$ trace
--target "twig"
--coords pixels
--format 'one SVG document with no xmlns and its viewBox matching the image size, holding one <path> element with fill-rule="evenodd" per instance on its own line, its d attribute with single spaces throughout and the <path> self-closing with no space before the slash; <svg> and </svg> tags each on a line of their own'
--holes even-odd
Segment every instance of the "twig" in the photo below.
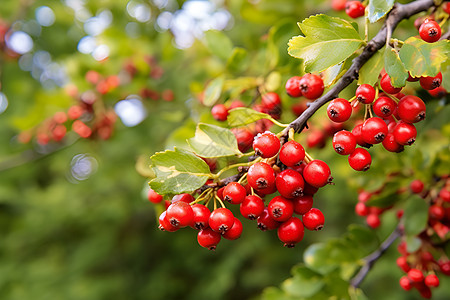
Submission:
<svg viewBox="0 0 450 300">
<path fill-rule="evenodd" d="M 355 287 L 355 288 L 359 286 L 362 282 L 375 263 L 385 252 L 392 244 L 395 240 L 401 236 L 401 231 L 398 226 L 385 241 L 381 244 L 379 248 L 369 255 L 362 260 L 364 260 L 364 264 L 357 274 L 352 278 L 350 282 L 351 286 Z"/>
</svg>

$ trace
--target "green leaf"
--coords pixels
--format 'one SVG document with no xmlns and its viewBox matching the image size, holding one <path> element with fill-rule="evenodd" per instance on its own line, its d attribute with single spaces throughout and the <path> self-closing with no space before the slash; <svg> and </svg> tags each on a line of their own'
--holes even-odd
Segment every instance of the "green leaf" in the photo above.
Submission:
<svg viewBox="0 0 450 300">
<path fill-rule="evenodd" d="M 330 272 L 336 268 L 337 264 L 331 261 L 330 262 L 328 245 L 323 243 L 317 243 L 309 246 L 305 251 L 303 255 L 303 260 L 307 266 L 313 270 L 318 272 L 322 274 L 326 274 Z"/>
<path fill-rule="evenodd" d="M 366 83 L 372 85 L 374 85 L 378 80 L 378 78 L 379 74 L 384 66 L 384 48 L 382 49 L 377 51 L 362 67 L 359 72 L 358 84 L 360 85 Z"/>
<path fill-rule="evenodd" d="M 188 140 L 188 144 L 195 153 L 200 156 L 206 158 L 223 157 L 235 155 L 242 155 L 238 148 L 236 137 L 229 129 L 220 127 L 218 126 L 201 123 L 197 127 L 194 137 Z"/>
<path fill-rule="evenodd" d="M 384 60 L 385 62 L 385 69 L 387 73 L 391 79 L 391 82 L 394 87 L 404 87 L 409 76 L 407 71 L 400 58 L 396 50 L 388 45 L 386 47 Z"/>
<path fill-rule="evenodd" d="M 210 30 L 205 32 L 205 36 L 206 42 L 208 48 L 212 53 L 225 61 L 228 59 L 231 54 L 233 49 L 233 45 L 230 39 L 221 31 L 214 30 Z"/>
<path fill-rule="evenodd" d="M 310 269 L 305 266 L 297 266 L 292 269 L 293 277 L 286 280 L 282 283 L 282 289 L 290 295 L 297 297 L 310 297 L 314 295 L 321 290 L 325 283 L 322 280 L 322 275 Z"/>
<path fill-rule="evenodd" d="M 350 56 L 364 43 L 361 39 L 358 33 L 348 21 L 338 18 L 331 17 L 326 15 L 320 14 L 305 19 L 299 26 L 305 36 L 297 36 L 292 38 L 289 42 L 288 52 L 291 56 L 303 59 L 305 67 L 305 72 L 320 72 L 334 65 L 341 63 Z"/>
<path fill-rule="evenodd" d="M 161 195 L 169 194 L 177 194 L 195 191 L 203 185 L 211 175 L 210 170 L 205 161 L 204 161 L 193 153 L 175 148 L 174 151 L 168 150 L 154 154 L 151 158 L 151 166 L 156 176 L 150 183 L 151 188 Z"/>
<path fill-rule="evenodd" d="M 206 88 L 205 91 L 203 102 L 203 104 L 207 106 L 211 106 L 214 105 L 219 98 L 221 94 L 225 80 L 223 76 L 219 76 L 210 82 L 209 83 Z"/>
<path fill-rule="evenodd" d="M 227 120 L 230 127 L 242 127 L 257 121 L 261 119 L 270 119 L 270 115 L 256 111 L 250 108 L 243 107 L 239 107 L 229 111 L 229 114 Z"/>
<path fill-rule="evenodd" d="M 227 67 L 230 71 L 235 72 L 240 72 L 244 71 L 247 67 L 249 62 L 248 53 L 246 49 L 238 47 L 235 47 L 227 61 Z"/>
<path fill-rule="evenodd" d="M 422 240 L 416 236 L 407 236 L 405 241 L 406 241 L 407 248 L 406 249 L 409 253 L 413 253 L 417 251 L 422 245 Z"/>
<path fill-rule="evenodd" d="M 412 236 L 418 234 L 424 230 L 427 224 L 428 216 L 428 206 L 424 199 L 416 195 L 414 195 L 409 198 L 405 208 L 403 217 L 404 221 L 404 228 L 406 235 Z"/>
<path fill-rule="evenodd" d="M 395 0 L 369 0 L 368 11 L 368 18 L 371 23 L 374 23 L 385 16 L 392 8 L 394 4 Z"/>
<path fill-rule="evenodd" d="M 279 72 L 273 71 L 267 77 L 265 81 L 265 85 L 264 86 L 266 91 L 268 92 L 272 92 L 276 90 L 280 87 L 281 83 L 281 76 Z"/>
<path fill-rule="evenodd" d="M 355 259 L 361 258 L 369 254 L 375 250 L 379 245 L 379 240 L 377 236 L 374 231 L 365 226 L 354 224 L 348 226 L 348 231 L 346 235 L 346 239 L 351 243 L 353 248 L 358 252 L 359 257 L 355 257 Z"/>
<path fill-rule="evenodd" d="M 287 295 L 280 289 L 276 287 L 269 287 L 264 289 L 262 294 L 261 297 L 262 300 L 292 300 L 292 298 Z"/>
<path fill-rule="evenodd" d="M 448 40 L 444 40 L 433 43 L 428 43 L 416 37 L 409 37 L 404 43 L 400 51 L 400 58 L 406 68 L 413 77 L 430 76 L 435 76 L 440 70 L 441 64 L 447 60 L 450 45 Z"/>
</svg>

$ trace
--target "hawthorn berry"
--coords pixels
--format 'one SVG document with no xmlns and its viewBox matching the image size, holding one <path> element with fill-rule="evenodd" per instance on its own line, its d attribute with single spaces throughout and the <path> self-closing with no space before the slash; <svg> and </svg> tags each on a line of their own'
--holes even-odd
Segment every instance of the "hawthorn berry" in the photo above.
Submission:
<svg viewBox="0 0 450 300">
<path fill-rule="evenodd" d="M 443 186 L 439 193 L 439 197 L 445 202 L 450 202 L 450 190 L 444 186 L 444 188 Z"/>
<path fill-rule="evenodd" d="M 349 164 L 354 170 L 359 171 L 367 171 L 370 167 L 372 161 L 370 153 L 365 149 L 361 148 L 356 148 L 353 153 L 348 156 L 348 160 Z"/>
<path fill-rule="evenodd" d="M 289 219 L 292 215 L 294 211 L 294 206 L 292 201 L 281 196 L 276 196 L 269 202 L 268 206 L 268 210 L 270 217 L 276 221 L 281 222 L 283 222 Z"/>
<path fill-rule="evenodd" d="M 423 24 L 419 27 L 419 34 L 423 41 L 430 43 L 433 43 L 439 40 L 441 36 L 441 28 L 437 22 L 433 20 L 427 19 L 426 19 Z"/>
<path fill-rule="evenodd" d="M 270 114 L 278 115 L 280 114 L 281 100 L 280 96 L 276 93 L 274 92 L 270 92 L 263 94 L 261 98 L 261 103 L 265 110 Z"/>
<path fill-rule="evenodd" d="M 286 142 L 283 146 L 282 146 L 279 154 L 279 158 L 281 162 L 285 165 L 289 167 L 292 167 L 300 164 L 303 160 L 305 156 L 305 151 L 302 145 L 299 143 L 293 140 Z"/>
<path fill-rule="evenodd" d="M 413 282 L 420 282 L 424 280 L 424 276 L 422 272 L 422 271 L 419 270 L 415 268 L 411 268 L 407 273 L 408 278 Z"/>
<path fill-rule="evenodd" d="M 374 229 L 379 227 L 381 225 L 381 221 L 378 215 L 373 213 L 370 213 L 366 218 L 366 222 L 368 226 Z"/>
<path fill-rule="evenodd" d="M 414 125 L 410 123 L 400 122 L 395 126 L 393 133 L 394 137 L 394 138 L 397 143 L 401 145 L 412 145 L 415 141 L 417 135 L 417 131 Z"/>
<path fill-rule="evenodd" d="M 272 157 L 277 154 L 280 149 L 281 145 L 280 141 L 274 133 L 267 131 L 266 132 L 258 134 L 254 139 L 253 144 L 253 149 L 255 150 L 255 154 L 260 156 L 264 158 L 268 158 Z"/>
<path fill-rule="evenodd" d="M 263 231 L 272 230 L 279 227 L 281 223 L 277 221 L 270 216 L 268 207 L 265 207 L 262 214 L 257 218 L 257 225 L 259 229 Z"/>
<path fill-rule="evenodd" d="M 372 107 L 375 114 L 376 115 L 382 118 L 385 118 L 392 115 L 397 106 L 397 104 L 395 101 L 388 97 L 383 96 L 381 97 L 380 97 L 374 102 Z"/>
<path fill-rule="evenodd" d="M 406 291 L 408 291 L 412 289 L 413 285 L 411 283 L 410 279 L 406 276 L 402 276 L 399 281 L 400 287 Z"/>
<path fill-rule="evenodd" d="M 75 106 L 71 106 L 68 110 L 67 115 L 71 120 L 75 120 L 81 117 L 85 111 L 82 107 L 78 105 L 73 105 Z"/>
<path fill-rule="evenodd" d="M 59 124 L 55 126 L 55 127 L 52 131 L 52 137 L 54 141 L 58 142 L 62 140 L 65 137 L 67 130 L 65 126 L 61 124 Z"/>
<path fill-rule="evenodd" d="M 223 234 L 223 237 L 229 240 L 234 240 L 238 239 L 241 235 L 243 230 L 243 226 L 241 221 L 237 218 L 235 216 L 233 226 Z"/>
<path fill-rule="evenodd" d="M 232 101 L 229 105 L 229 110 L 236 108 L 243 107 L 247 106 L 240 100 L 236 99 Z"/>
<path fill-rule="evenodd" d="M 217 246 L 221 239 L 221 234 L 215 231 L 208 227 L 203 229 L 198 232 L 197 236 L 197 240 L 200 245 L 201 246 L 210 250 L 215 250 Z"/>
<path fill-rule="evenodd" d="M 340 123 L 347 121 L 350 117 L 352 113 L 352 109 L 351 105 L 346 99 L 340 98 L 334 98 L 329 104 L 327 108 L 327 112 L 328 116 L 332 121 Z"/>
<path fill-rule="evenodd" d="M 447 276 L 450 276 L 450 260 L 439 260 L 438 263 L 439 268 L 441 272 Z"/>
<path fill-rule="evenodd" d="M 373 102 L 375 98 L 375 90 L 372 85 L 366 84 L 361 84 L 356 90 L 356 99 L 360 102 L 364 104 L 369 104 Z"/>
<path fill-rule="evenodd" d="M 304 167 L 303 174 L 304 180 L 308 183 L 314 187 L 318 188 L 322 187 L 331 182 L 333 178 L 332 178 L 330 169 L 328 165 L 324 161 L 318 160 L 313 160 Z"/>
<path fill-rule="evenodd" d="M 234 222 L 234 218 L 235 218 L 233 214 L 229 209 L 223 207 L 215 209 L 213 212 L 211 212 L 208 223 L 210 228 L 213 230 L 222 234 L 228 230 L 232 227 Z"/>
<path fill-rule="evenodd" d="M 172 203 L 167 209 L 166 217 L 169 221 L 172 226 L 176 227 L 181 228 L 189 226 L 193 223 L 194 215 L 191 205 L 183 201 L 177 201 L 179 202 Z"/>
<path fill-rule="evenodd" d="M 321 96 L 324 90 L 324 85 L 323 81 L 321 77 L 317 75 L 308 73 L 303 76 L 302 77 L 299 83 L 300 85 L 300 89 L 304 97 L 308 99 L 312 100 L 316 99 Z"/>
<path fill-rule="evenodd" d="M 334 150 L 339 154 L 342 155 L 348 155 L 352 153 L 355 149 L 356 147 L 356 139 L 352 133 L 348 131 L 344 130 L 342 130 L 334 134 L 332 142 Z"/>
<path fill-rule="evenodd" d="M 445 97 L 447 94 L 447 90 L 441 86 L 439 87 L 428 91 L 428 92 L 432 97 L 437 98 Z"/>
<path fill-rule="evenodd" d="M 230 131 L 235 135 L 238 145 L 238 149 L 242 152 L 246 152 L 252 145 L 254 139 L 254 135 L 252 132 L 245 128 L 234 128 Z"/>
<path fill-rule="evenodd" d="M 158 228 L 163 231 L 173 232 L 178 230 L 179 228 L 175 226 L 172 225 L 167 218 L 167 211 L 163 211 L 159 217 L 159 224 Z"/>
<path fill-rule="evenodd" d="M 426 106 L 424 102 L 419 97 L 412 95 L 407 95 L 401 99 L 398 103 L 397 110 L 398 115 L 401 120 L 408 123 L 415 123 L 425 119 L 426 113 Z"/>
<path fill-rule="evenodd" d="M 376 117 L 371 117 L 373 118 L 368 118 L 363 124 L 361 129 L 362 133 L 362 137 L 365 142 L 369 144 L 377 144 L 382 142 L 388 133 L 388 129 L 386 124 L 383 119 Z"/>
<path fill-rule="evenodd" d="M 219 121 L 226 121 L 228 116 L 228 110 L 224 104 L 217 104 L 213 106 L 211 110 L 212 115 L 214 118 L 215 119 Z"/>
<path fill-rule="evenodd" d="M 395 138 L 393 133 L 388 133 L 384 140 L 382 142 L 383 147 L 388 151 L 398 153 L 403 151 L 404 150 L 404 146 L 396 142 Z"/>
<path fill-rule="evenodd" d="M 431 287 L 438 287 L 440 282 L 439 283 L 439 278 L 434 274 L 430 274 L 426 276 L 424 280 L 426 286 Z"/>
<path fill-rule="evenodd" d="M 436 76 L 432 77 L 424 76 L 426 77 L 420 77 L 420 78 L 419 82 L 422 88 L 426 90 L 432 90 L 437 88 L 441 86 L 442 80 L 442 74 L 440 71 Z"/>
<path fill-rule="evenodd" d="M 163 196 L 155 192 L 153 189 L 149 188 L 147 195 L 148 200 L 151 202 L 156 204 L 161 202 L 163 200 Z"/>
<path fill-rule="evenodd" d="M 359 17 L 364 16 L 365 6 L 359 1 L 348 1 L 345 6 L 345 11 L 348 16 L 354 19 L 358 18 Z"/>
<path fill-rule="evenodd" d="M 386 93 L 391 94 L 395 94 L 399 93 L 402 89 L 401 87 L 399 88 L 394 87 L 388 74 L 386 72 L 382 77 L 380 81 L 380 86 L 382 90 Z"/>
<path fill-rule="evenodd" d="M 92 129 L 86 125 L 86 124 L 79 120 L 75 120 L 72 126 L 73 131 L 77 133 L 80 137 L 85 138 L 86 138 L 90 137 L 92 133 Z"/>
<path fill-rule="evenodd" d="M 304 235 L 304 226 L 302 222 L 299 218 L 295 217 L 291 217 L 280 225 L 277 230 L 277 234 L 279 239 L 283 242 L 285 247 L 291 248 L 295 246 L 299 242 L 303 239 Z"/>
<path fill-rule="evenodd" d="M 348 0 L 332 0 L 331 7 L 332 5 L 333 10 L 338 11 L 345 10 L 346 2 Z"/>
<path fill-rule="evenodd" d="M 362 202 L 358 202 L 355 206 L 355 213 L 360 216 L 366 216 L 368 215 L 370 211 L 368 207 Z"/>
<path fill-rule="evenodd" d="M 359 123 L 361 124 L 357 124 L 352 130 L 352 133 L 356 140 L 357 144 L 363 147 L 368 148 L 372 147 L 372 144 L 367 143 L 363 138 L 362 131 L 362 129 L 363 123 Z"/>
<path fill-rule="evenodd" d="M 311 208 L 311 210 L 310 210 L 304 214 L 302 218 L 304 227 L 305 227 L 309 230 L 313 231 L 317 231 L 322 229 L 324 225 L 324 216 L 322 212 L 318 209 L 316 208 Z"/>
<path fill-rule="evenodd" d="M 405 272 L 407 272 L 411 269 L 407 261 L 407 260 L 406 256 L 401 256 L 397 258 L 396 262 L 397 266 Z"/>
<path fill-rule="evenodd" d="M 437 204 L 434 204 L 429 207 L 429 214 L 430 218 L 437 220 L 440 220 L 444 218 L 445 216 L 445 209 L 441 206 Z"/>
<path fill-rule="evenodd" d="M 312 148 L 323 148 L 325 145 L 326 137 L 325 133 L 321 130 L 312 130 L 307 137 L 306 144 L 307 142 L 307 147 Z"/>
<path fill-rule="evenodd" d="M 294 213 L 301 215 L 303 215 L 311 209 L 313 205 L 313 197 L 310 195 L 305 195 L 303 196 L 297 197 L 293 199 L 292 200 L 292 201 L 294 205 Z"/>
<path fill-rule="evenodd" d="M 249 185 L 253 188 L 258 190 L 262 189 L 271 188 L 275 186 L 275 173 L 271 166 L 264 162 L 257 162 L 250 167 L 247 174 L 247 178 Z"/>
<path fill-rule="evenodd" d="M 259 197 L 255 195 L 248 195 L 240 205 L 240 211 L 242 215 L 243 216 L 248 219 L 253 220 L 260 216 L 263 212 L 265 207 L 264 204 L 263 200 Z"/>
<path fill-rule="evenodd" d="M 285 86 L 286 92 L 290 97 L 300 97 L 302 96 L 302 92 L 300 88 L 300 83 L 301 77 L 299 76 L 294 76 L 290 78 L 287 81 Z"/>
<path fill-rule="evenodd" d="M 181 193 L 183 194 L 179 194 L 172 197 L 171 202 L 171 203 L 175 203 L 179 201 L 186 202 L 186 203 L 190 203 L 196 199 L 191 195 L 187 193 Z"/>
<path fill-rule="evenodd" d="M 194 213 L 192 228 L 199 230 L 203 229 L 209 226 L 209 219 L 211 212 L 205 205 L 197 203 L 191 206 Z"/>
<path fill-rule="evenodd" d="M 294 198 L 303 195 L 304 180 L 301 174 L 291 169 L 286 169 L 278 174 L 276 177 L 276 186 L 278 191 L 283 197 L 288 198 Z"/>
<path fill-rule="evenodd" d="M 223 196 L 224 200 L 230 203 L 235 204 L 239 204 L 243 202 L 246 196 L 247 192 L 245 188 L 240 184 L 236 182 L 232 182 L 228 184 L 227 185 L 223 191 Z"/>
</svg>

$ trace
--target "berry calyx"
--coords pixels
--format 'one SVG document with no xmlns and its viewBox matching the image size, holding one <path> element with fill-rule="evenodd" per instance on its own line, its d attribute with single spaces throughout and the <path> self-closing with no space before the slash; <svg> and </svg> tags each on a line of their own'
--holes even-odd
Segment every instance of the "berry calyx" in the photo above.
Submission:
<svg viewBox="0 0 450 300">
<path fill-rule="evenodd" d="M 356 147 L 356 139 L 352 133 L 348 131 L 344 130 L 342 130 L 334 134 L 332 142 L 334 150 L 339 154 L 342 155 L 348 155 L 352 153 L 355 149 Z"/>
<path fill-rule="evenodd" d="M 232 182 L 227 185 L 223 191 L 223 196 L 224 200 L 230 203 L 235 204 L 239 204 L 243 202 L 246 196 L 247 192 L 245 188 L 240 184 L 236 182 Z"/>
<path fill-rule="evenodd" d="M 250 186 L 255 189 L 263 189 L 270 188 L 275 186 L 275 173 L 271 166 L 264 162 L 257 162 L 248 169 L 247 179 Z"/>
<path fill-rule="evenodd" d="M 195 229 L 200 230 L 205 228 L 209 226 L 209 219 L 211 212 L 205 205 L 197 203 L 191 206 L 194 213 L 193 222 L 192 227 Z"/>
<path fill-rule="evenodd" d="M 394 137 L 394 138 L 397 143 L 401 145 L 412 145 L 415 141 L 417 135 L 417 131 L 414 125 L 410 123 L 400 122 L 395 126 L 393 133 Z"/>
<path fill-rule="evenodd" d="M 201 230 L 200 230 L 197 235 L 197 240 L 200 246 L 201 246 L 210 250 L 215 250 L 217 246 L 221 239 L 221 234 L 212 230 L 211 228 L 206 228 Z"/>
<path fill-rule="evenodd" d="M 257 218 L 263 213 L 264 209 L 264 204 L 263 200 L 259 197 L 255 195 L 248 195 L 240 205 L 240 211 L 242 215 L 243 216 L 248 219 L 253 220 Z"/>
<path fill-rule="evenodd" d="M 270 217 L 276 221 L 281 222 L 283 222 L 289 219 L 292 215 L 294 211 L 294 206 L 291 200 L 285 198 L 281 196 L 276 196 L 269 202 L 268 206 L 268 210 Z"/>
<path fill-rule="evenodd" d="M 324 85 L 323 81 L 321 77 L 317 75 L 308 73 L 304 75 L 301 79 L 299 83 L 300 85 L 300 89 L 304 97 L 308 99 L 312 100 L 316 99 L 321 96 L 324 90 Z"/>
<path fill-rule="evenodd" d="M 305 151 L 302 145 L 299 143 L 293 140 L 286 142 L 283 146 L 282 146 L 279 154 L 279 158 L 281 162 L 285 165 L 289 167 L 292 167 L 300 164 L 303 160 L 305 156 Z"/>
<path fill-rule="evenodd" d="M 383 119 L 377 117 L 373 117 L 368 119 L 363 123 L 361 130 L 362 130 L 362 136 L 365 142 L 369 144 L 377 144 L 382 142 L 388 133 L 388 129 L 386 124 Z"/>
<path fill-rule="evenodd" d="M 253 149 L 255 150 L 255 154 L 260 156 L 264 158 L 268 158 L 272 157 L 277 154 L 280 149 L 281 146 L 280 141 L 276 135 L 271 132 L 267 131 L 266 132 L 258 134 L 254 139 L 253 144 Z"/>
<path fill-rule="evenodd" d="M 372 144 L 367 143 L 363 138 L 362 129 L 363 123 L 361 123 L 357 125 L 352 129 L 352 134 L 353 134 L 356 140 L 357 144 L 363 147 L 368 148 L 372 147 Z"/>
<path fill-rule="evenodd" d="M 238 239 L 241 235 L 243 230 L 243 226 L 241 221 L 237 218 L 235 216 L 233 226 L 223 234 L 223 237 L 229 240 L 234 240 Z"/>
<path fill-rule="evenodd" d="M 278 191 L 283 197 L 288 198 L 294 198 L 303 195 L 304 181 L 302 175 L 295 171 L 291 169 L 286 169 L 278 174 L 276 178 L 276 186 Z"/>
<path fill-rule="evenodd" d="M 304 227 L 302 222 L 299 218 L 295 217 L 291 217 L 279 226 L 277 232 L 278 238 L 283 242 L 285 247 L 291 248 L 295 246 L 299 242 L 303 239 L 304 235 Z"/>
<path fill-rule="evenodd" d="M 356 99 L 360 102 L 364 104 L 369 104 L 373 102 L 375 98 L 375 90 L 372 85 L 366 84 L 361 84 L 356 90 Z"/>
<path fill-rule="evenodd" d="M 319 188 L 324 186 L 332 181 L 331 172 L 329 167 L 324 161 L 318 160 L 313 160 L 304 167 L 303 174 L 304 180 L 308 183 L 314 187 Z"/>
<path fill-rule="evenodd" d="M 187 203 L 183 201 L 177 201 L 179 202 L 172 203 L 167 209 L 166 217 L 172 226 L 179 228 L 182 228 L 191 225 L 193 222 L 194 217 L 194 213 L 191 206 Z"/>
<path fill-rule="evenodd" d="M 260 230 L 264 231 L 271 230 L 275 229 L 279 227 L 281 223 L 277 221 L 270 216 L 268 207 L 265 207 L 263 212 L 257 219 L 257 225 Z"/>
<path fill-rule="evenodd" d="M 178 230 L 179 228 L 172 225 L 167 218 L 167 211 L 163 211 L 159 217 L 159 224 L 158 228 L 163 231 L 173 232 Z"/>
<path fill-rule="evenodd" d="M 373 104 L 373 112 L 378 116 L 382 118 L 385 118 L 391 115 L 395 110 L 397 106 L 397 104 L 395 101 L 388 97 L 382 96 L 377 99 Z"/>
<path fill-rule="evenodd" d="M 304 214 L 302 218 L 304 227 L 305 227 L 309 230 L 313 231 L 317 231 L 322 229 L 324 224 L 324 216 L 322 212 L 318 209 L 317 208 L 313 208 Z"/>
<path fill-rule="evenodd" d="M 348 156 L 348 160 L 349 164 L 354 170 L 359 171 L 367 171 L 370 167 L 372 161 L 370 153 L 365 149 L 361 148 L 356 148 L 353 153 Z"/>
<path fill-rule="evenodd" d="M 330 119 L 331 120 L 335 122 L 341 123 L 347 121 L 350 117 L 352 113 L 352 109 L 351 105 L 346 99 L 340 98 L 334 98 L 329 104 L 327 108 L 327 114 Z"/>
<path fill-rule="evenodd" d="M 300 83 L 301 77 L 299 76 L 293 76 L 287 80 L 285 87 L 286 91 L 287 94 L 291 97 L 297 98 L 302 96 L 302 92 L 300 88 Z"/>
<path fill-rule="evenodd" d="M 433 43 L 439 40 L 441 36 L 441 29 L 439 25 L 436 21 L 428 19 L 426 19 L 423 24 L 419 27 L 419 34 L 423 41 L 430 43 Z"/>
<path fill-rule="evenodd" d="M 437 88 L 441 86 L 442 80 L 442 74 L 440 71 L 436 76 L 432 77 L 430 76 L 429 78 L 428 76 L 420 78 L 419 82 L 422 88 L 426 90 L 432 90 Z"/>
<path fill-rule="evenodd" d="M 208 221 L 209 225 L 210 228 L 216 232 L 223 234 L 224 233 L 232 227 L 234 223 L 234 218 L 235 218 L 233 214 L 229 209 L 221 207 L 222 208 L 215 209 L 211 214 Z"/>
<path fill-rule="evenodd" d="M 415 123 L 425 119 L 426 113 L 426 106 L 424 102 L 419 97 L 412 95 L 407 95 L 401 99 L 398 103 L 397 110 L 398 115 L 401 120 L 408 123 Z"/>
</svg>

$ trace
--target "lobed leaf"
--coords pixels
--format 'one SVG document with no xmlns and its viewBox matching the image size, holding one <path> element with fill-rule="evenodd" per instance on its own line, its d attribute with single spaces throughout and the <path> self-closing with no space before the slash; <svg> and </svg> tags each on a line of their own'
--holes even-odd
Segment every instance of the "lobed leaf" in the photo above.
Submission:
<svg viewBox="0 0 450 300">
<path fill-rule="evenodd" d="M 376 22 L 382 18 L 391 10 L 393 6 L 395 1 L 393 0 L 369 0 L 368 9 L 367 7 L 368 13 L 368 18 L 371 23 L 375 23 Z"/>
<path fill-rule="evenodd" d="M 314 295 L 322 289 L 324 285 L 324 281 L 322 279 L 322 275 L 314 271 L 303 265 L 293 267 L 292 274 L 293 272 L 293 277 L 286 280 L 282 283 L 282 288 L 286 293 L 295 297 L 310 297 Z"/>
<path fill-rule="evenodd" d="M 397 51 L 388 45 L 386 47 L 384 59 L 385 65 L 385 69 L 391 80 L 392 85 L 395 87 L 404 87 L 409 76 L 407 71 L 398 54 Z"/>
<path fill-rule="evenodd" d="M 219 76 L 210 82 L 209 83 L 206 88 L 205 91 L 204 95 L 203 104 L 207 106 L 211 106 L 214 105 L 219 98 L 222 92 L 223 87 L 225 80 L 223 76 Z"/>
<path fill-rule="evenodd" d="M 257 121 L 261 119 L 270 119 L 271 117 L 267 114 L 253 110 L 254 109 L 243 107 L 239 107 L 229 111 L 229 114 L 227 120 L 230 127 L 242 127 Z"/>
<path fill-rule="evenodd" d="M 424 230 L 427 224 L 428 218 L 428 205 L 425 200 L 420 197 L 416 195 L 414 195 L 409 198 L 405 208 L 403 217 L 404 221 L 404 228 L 406 235 L 411 236 L 417 235 Z"/>
</svg>

